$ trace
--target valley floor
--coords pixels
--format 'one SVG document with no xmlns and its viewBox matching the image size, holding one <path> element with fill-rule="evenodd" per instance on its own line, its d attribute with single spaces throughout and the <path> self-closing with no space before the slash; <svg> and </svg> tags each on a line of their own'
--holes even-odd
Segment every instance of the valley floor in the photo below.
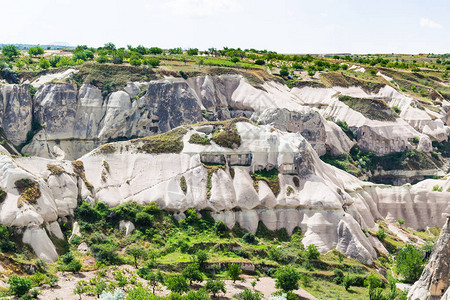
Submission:
<svg viewBox="0 0 450 300">
<path fill-rule="evenodd" d="M 88 271 L 75 274 L 67 272 L 58 272 L 58 286 L 52 288 L 47 285 L 42 287 L 41 294 L 39 295 L 39 299 L 47 299 L 51 300 L 55 299 L 74 300 L 80 299 L 78 295 L 72 294 L 77 282 L 81 280 L 88 281 L 97 275 L 97 271 Z M 243 275 L 240 281 L 233 282 L 232 280 L 224 280 L 226 285 L 226 294 L 221 293 L 213 299 L 233 299 L 233 296 L 242 292 L 246 289 L 253 289 L 251 282 L 255 280 L 255 278 L 251 276 Z M 272 293 L 276 292 L 275 283 L 276 279 L 269 277 L 260 277 L 255 286 L 255 290 L 256 290 L 264 294 L 264 299 L 269 299 Z M 136 269 L 132 266 L 128 265 L 116 267 L 110 267 L 104 279 L 114 280 L 112 276 L 113 271 L 117 269 L 121 269 L 125 272 L 135 273 Z M 298 295 L 300 299 L 304 299 L 319 300 L 301 287 L 299 289 L 293 292 Z M 170 294 L 170 290 L 169 292 L 164 285 L 159 287 L 156 293 L 159 296 L 166 296 Z M 192 289 L 196 290 L 205 285 L 205 281 L 200 284 L 193 284 Z M 98 299 L 93 295 L 83 295 L 81 299 Z M 137 276 L 136 280 L 145 285 L 146 281 Z M 128 286 L 124 286 L 124 290 L 127 290 Z"/>
</svg>

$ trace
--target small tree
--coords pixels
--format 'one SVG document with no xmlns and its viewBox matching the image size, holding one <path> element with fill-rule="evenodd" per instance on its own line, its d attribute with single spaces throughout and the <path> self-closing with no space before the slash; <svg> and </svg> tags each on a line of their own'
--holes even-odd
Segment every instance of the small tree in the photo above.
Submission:
<svg viewBox="0 0 450 300">
<path fill-rule="evenodd" d="M 43 69 L 48 69 L 50 67 L 50 63 L 47 59 L 43 58 L 41 58 L 39 62 L 39 67 Z"/>
<path fill-rule="evenodd" d="M 44 54 L 44 50 L 39 46 L 34 46 L 36 47 L 31 47 L 28 52 L 30 56 L 35 56 L 42 55 Z"/>
<path fill-rule="evenodd" d="M 306 250 L 305 253 L 305 257 L 306 259 L 315 260 L 319 258 L 320 254 L 317 247 L 313 244 L 309 244 L 311 245 L 308 245 Z"/>
<path fill-rule="evenodd" d="M 289 72 L 287 66 L 284 66 L 284 64 L 281 68 L 280 72 L 280 76 L 284 77 L 289 75 Z"/>
<path fill-rule="evenodd" d="M 233 57 L 229 60 L 234 63 L 235 63 L 239 62 L 239 58 L 237 57 Z"/>
<path fill-rule="evenodd" d="M 286 292 L 287 292 L 298 289 L 298 282 L 300 278 L 300 274 L 291 266 L 285 266 L 281 268 L 280 268 L 276 271 L 275 276 L 276 280 L 275 287 L 281 289 Z"/>
<path fill-rule="evenodd" d="M 260 292 L 256 291 L 257 292 L 252 292 L 251 290 L 246 288 L 240 295 L 241 299 L 244 300 L 260 300 L 262 299 L 262 295 Z"/>
<path fill-rule="evenodd" d="M 9 285 L 9 289 L 10 293 L 14 295 L 19 297 L 26 294 L 30 289 L 32 284 L 31 280 L 25 277 L 20 277 L 16 275 L 12 275 L 8 280 L 7 282 Z"/>
<path fill-rule="evenodd" d="M 157 272 L 151 272 L 146 275 L 145 278 L 148 282 L 150 287 L 151 286 L 152 288 L 152 293 L 155 294 L 155 291 L 159 284 L 160 283 L 164 282 L 163 274 L 162 274 L 159 269 Z"/>
<path fill-rule="evenodd" d="M 187 53 L 187 54 L 191 56 L 198 55 L 198 49 L 196 48 L 192 48 L 188 50 Z"/>
<path fill-rule="evenodd" d="M 199 269 L 199 265 L 196 263 L 192 263 L 188 265 L 182 270 L 182 275 L 189 281 L 189 285 L 193 284 L 191 283 L 194 282 L 199 282 L 203 281 L 203 276 Z"/>
<path fill-rule="evenodd" d="M 204 270 L 206 266 L 206 263 L 209 257 L 207 252 L 203 250 L 200 250 L 195 253 L 196 258 L 195 258 L 198 264 L 200 270 Z"/>
<path fill-rule="evenodd" d="M 10 58 L 21 55 L 20 54 L 20 51 L 17 49 L 15 45 L 7 45 L 3 47 L 2 50 L 3 55 L 9 58 Z"/>
<path fill-rule="evenodd" d="M 188 291 L 189 290 L 189 286 L 187 282 L 185 277 L 180 275 L 176 275 L 178 276 L 173 276 L 166 280 L 165 284 L 170 291 L 177 293 L 183 293 Z"/>
<path fill-rule="evenodd" d="M 242 238 L 244 241 L 245 242 L 249 244 L 256 244 L 258 243 L 254 234 L 252 233 L 246 233 Z"/>
<path fill-rule="evenodd" d="M 369 291 L 371 291 L 382 286 L 382 284 L 380 280 L 377 276 L 372 273 L 370 273 L 367 277 L 364 282 L 364 285 L 368 287 L 369 289 Z"/>
<path fill-rule="evenodd" d="M 80 299 L 81 300 L 82 298 L 82 294 L 84 294 L 87 290 L 87 285 L 86 281 L 82 280 L 78 281 L 77 282 L 77 283 L 74 290 L 73 289 L 73 294 L 78 295 L 79 295 Z"/>
<path fill-rule="evenodd" d="M 423 270 L 423 252 L 411 245 L 407 245 L 402 248 L 397 256 L 396 260 L 396 264 L 398 272 L 404 277 L 406 281 L 410 282 L 414 282 L 418 280 Z"/>
<path fill-rule="evenodd" d="M 233 283 L 235 283 L 235 281 L 239 279 L 239 277 L 242 272 L 242 271 L 239 265 L 237 264 L 230 264 L 228 268 L 227 273 L 231 280 L 233 280 Z"/>
<path fill-rule="evenodd" d="M 397 219 L 397 223 L 401 226 L 405 223 L 404 219 Z"/>
<path fill-rule="evenodd" d="M 212 279 L 208 279 L 206 283 L 205 287 L 208 292 L 212 293 L 215 298 L 217 294 L 221 292 L 224 293 L 226 293 L 225 282 L 222 280 L 218 279 L 214 280 Z"/>
<path fill-rule="evenodd" d="M 378 239 L 381 241 L 385 241 L 384 240 L 386 236 L 386 234 L 384 230 L 380 228 L 377 232 L 376 234 Z"/>
<path fill-rule="evenodd" d="M 136 269 L 138 268 L 138 263 L 139 259 L 145 258 L 147 253 L 146 252 L 144 248 L 139 246 L 133 245 L 129 247 L 128 247 L 126 251 L 126 253 L 132 256 L 134 260 L 134 264 Z"/>
</svg>

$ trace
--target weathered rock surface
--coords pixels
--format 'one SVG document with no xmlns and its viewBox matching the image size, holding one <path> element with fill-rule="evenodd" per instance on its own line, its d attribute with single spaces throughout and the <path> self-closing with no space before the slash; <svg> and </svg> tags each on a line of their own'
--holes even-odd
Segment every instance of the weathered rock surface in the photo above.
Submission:
<svg viewBox="0 0 450 300">
<path fill-rule="evenodd" d="M 448 216 L 447 220 L 435 245 L 428 263 L 423 272 L 420 278 L 410 289 L 408 295 L 408 300 L 448 299 L 450 282 L 450 216 Z"/>
<path fill-rule="evenodd" d="M 357 132 L 359 147 L 368 152 L 372 151 L 379 155 L 415 149 L 427 152 L 432 151 L 431 140 L 446 141 L 449 135 L 448 118 L 450 104 L 446 100 L 434 111 L 418 108 L 417 101 L 400 93 L 390 86 L 385 86 L 375 93 L 368 92 L 360 87 L 344 87 L 321 88 L 304 86 L 290 90 L 287 86 L 274 82 L 266 82 L 258 89 L 240 75 L 192 77 L 187 80 L 179 79 L 158 80 L 147 83 L 128 83 L 124 90 L 113 93 L 104 98 L 98 88 L 89 84 L 82 85 L 79 90 L 72 84 L 42 83 L 32 102 L 25 85 L 8 85 L 1 87 L 3 110 L 2 126 L 10 139 L 16 143 L 25 141 L 33 119 L 45 126 L 24 149 L 24 153 L 50 158 L 75 159 L 111 139 L 141 137 L 165 132 L 182 124 L 190 124 L 205 120 L 222 120 L 240 116 L 253 117 L 265 124 L 291 131 L 298 129 L 321 155 L 327 150 L 334 154 L 341 154 L 354 144 L 343 133 L 341 129 L 325 119 L 346 121 L 351 129 Z M 373 120 L 354 110 L 338 99 L 338 95 L 385 100 L 389 106 L 398 106 L 401 110 L 400 117 L 392 121 Z M 148 85 L 147 92 L 137 100 L 141 88 Z M 419 144 L 413 143 L 414 138 L 419 138 Z M 29 113 L 33 105 L 33 113 Z"/>
<path fill-rule="evenodd" d="M 216 220 L 223 220 L 230 229 L 237 223 L 250 232 L 255 232 L 262 221 L 271 230 L 286 228 L 290 234 L 297 226 L 303 230 L 305 244 L 315 243 L 322 252 L 336 248 L 349 256 L 370 264 L 376 255 L 375 246 L 362 232 L 362 228 L 374 228 L 376 219 L 385 218 L 391 220 L 404 219 L 406 226 L 419 229 L 429 226 L 441 226 L 450 210 L 447 190 L 450 189 L 450 180 L 426 180 L 418 184 L 393 187 L 362 182 L 345 172 L 323 163 L 307 141 L 298 133 L 284 133 L 270 126 L 256 126 L 246 122 L 239 122 L 235 124 L 241 139 L 241 145 L 236 148 L 224 148 L 211 141 L 211 145 L 189 144 L 190 136 L 195 133 L 211 135 L 216 125 L 201 125 L 187 127 L 187 132 L 182 139 L 184 147 L 181 153 L 147 153 L 142 149 L 146 139 L 112 143 L 109 147 L 100 147 L 81 158 L 85 169 L 86 181 L 93 185 L 92 193 L 74 171 L 71 162 L 50 160 L 42 158 L 18 158 L 14 160 L 6 155 L 0 156 L 1 187 L 8 192 L 0 211 L 0 223 L 29 229 L 25 241 L 30 243 L 42 259 L 53 260 L 55 255 L 50 244 L 42 248 L 36 245 L 34 236 L 40 236 L 46 232 L 38 230 L 46 225 L 55 236 L 60 235 L 54 221 L 73 214 L 78 197 L 90 202 L 94 198 L 113 206 L 129 201 L 147 204 L 154 201 L 162 208 L 181 216 L 187 208 L 209 209 Z M 19 196 L 13 182 L 22 178 L 29 178 L 39 183 L 41 194 L 36 203 L 17 206 Z M 251 173 L 264 168 L 278 170 L 279 190 L 273 190 L 263 180 L 259 180 L 257 190 L 253 184 Z M 208 172 L 203 163 L 222 159 L 228 164 L 213 173 L 208 188 Z M 62 172 L 50 172 L 48 163 L 57 165 Z M 186 193 L 182 190 L 179 179 L 183 176 L 186 182 Z M 442 186 L 443 192 L 432 191 L 435 185 Z M 109 166 L 107 172 L 103 172 L 105 163 Z"/>
<path fill-rule="evenodd" d="M 28 85 L 9 85 L 1 86 L 0 84 L 0 126 L 3 130 L 10 141 L 17 145 L 26 141 L 28 131 L 31 130 L 32 116 L 32 100 L 28 89 Z"/>
</svg>

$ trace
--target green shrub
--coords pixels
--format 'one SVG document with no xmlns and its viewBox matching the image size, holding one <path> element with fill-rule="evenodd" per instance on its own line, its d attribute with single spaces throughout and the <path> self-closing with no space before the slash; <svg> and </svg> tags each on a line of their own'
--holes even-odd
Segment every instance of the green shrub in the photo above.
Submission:
<svg viewBox="0 0 450 300">
<path fill-rule="evenodd" d="M 92 244 L 90 247 L 92 253 L 96 260 L 102 261 L 106 263 L 114 263 L 118 261 L 119 259 L 117 252 L 120 248 L 116 245 L 111 243 L 104 243 L 100 244 Z"/>
<path fill-rule="evenodd" d="M 307 246 L 307 248 L 304 253 L 305 258 L 309 260 L 315 260 L 319 258 L 320 254 L 317 247 L 313 244 L 311 244 Z"/>
<path fill-rule="evenodd" d="M 185 277 L 180 275 L 175 275 L 177 276 L 173 276 L 167 279 L 165 283 L 168 289 L 173 292 L 178 293 L 183 293 L 189 291 L 189 286 L 187 282 Z"/>
<path fill-rule="evenodd" d="M 334 280 L 333 278 L 334 283 L 338 284 L 339 285 L 343 283 L 344 277 L 344 272 L 342 270 L 338 269 L 334 269 L 333 274 L 334 272 Z"/>
<path fill-rule="evenodd" d="M 223 221 L 215 221 L 214 226 L 214 232 L 220 236 L 221 236 L 225 235 L 228 231 L 228 229 L 226 225 Z"/>
<path fill-rule="evenodd" d="M 239 265 L 237 264 L 230 264 L 228 267 L 227 273 L 230 279 L 234 281 L 232 282 L 235 283 L 235 281 L 239 279 L 239 277 L 242 272 L 242 271 Z"/>
<path fill-rule="evenodd" d="M 263 295 L 259 292 L 257 291 L 253 292 L 249 289 L 246 288 L 243 292 L 239 294 L 240 298 L 240 299 L 245 300 L 259 300 L 263 299 Z"/>
<path fill-rule="evenodd" d="M 432 192 L 433 191 L 442 192 L 443 191 L 443 187 L 438 185 L 437 185 L 433 186 Z"/>
<path fill-rule="evenodd" d="M 203 276 L 199 269 L 199 264 L 195 263 L 190 263 L 192 264 L 188 264 L 182 271 L 182 275 L 189 281 L 189 285 L 193 284 L 191 283 L 194 282 L 199 282 L 203 281 Z"/>
<path fill-rule="evenodd" d="M 96 60 L 99 63 L 105 63 L 109 62 L 109 59 L 107 55 L 101 55 L 97 57 Z"/>
<path fill-rule="evenodd" d="M 190 136 L 189 143 L 194 144 L 209 145 L 211 144 L 209 138 L 208 138 L 205 136 L 201 136 L 200 134 L 196 133 L 195 133 Z"/>
<path fill-rule="evenodd" d="M 81 262 L 77 259 L 73 259 L 72 261 L 67 264 L 65 270 L 69 272 L 76 273 L 80 271 L 82 267 L 82 266 Z"/>
<path fill-rule="evenodd" d="M 215 297 L 218 293 L 223 292 L 221 293 L 226 293 L 225 283 L 223 280 L 219 279 L 214 279 L 216 280 L 210 279 L 208 279 L 205 285 L 205 289 Z"/>
<path fill-rule="evenodd" d="M 10 276 L 7 282 L 9 285 L 9 291 L 12 295 L 19 296 L 19 297 L 27 293 L 31 288 L 31 284 L 32 286 L 31 280 L 25 277 L 20 277 L 16 275 L 11 275 L 13 276 Z"/>
<path fill-rule="evenodd" d="M 148 58 L 143 62 L 148 65 L 152 67 L 158 67 L 160 64 L 160 60 L 156 58 Z"/>
<path fill-rule="evenodd" d="M 291 266 L 285 266 L 281 268 L 280 268 L 276 271 L 275 276 L 276 280 L 275 287 L 281 289 L 286 292 L 287 292 L 298 289 L 298 282 L 300 278 L 300 274 Z"/>
<path fill-rule="evenodd" d="M 414 282 L 419 279 L 424 267 L 423 255 L 422 251 L 418 249 L 412 245 L 408 244 L 400 250 L 396 258 L 396 264 L 398 272 L 404 277 L 406 282 Z"/>
<path fill-rule="evenodd" d="M 252 233 L 246 233 L 242 238 L 244 241 L 245 242 L 249 244 L 256 244 L 258 243 L 254 234 Z"/>
<path fill-rule="evenodd" d="M 384 240 L 386 237 L 387 236 L 385 232 L 381 227 L 376 233 L 377 237 L 380 241 L 384 241 Z"/>
<path fill-rule="evenodd" d="M 399 115 L 401 112 L 400 108 L 397 106 L 392 106 L 392 110 Z"/>
</svg>

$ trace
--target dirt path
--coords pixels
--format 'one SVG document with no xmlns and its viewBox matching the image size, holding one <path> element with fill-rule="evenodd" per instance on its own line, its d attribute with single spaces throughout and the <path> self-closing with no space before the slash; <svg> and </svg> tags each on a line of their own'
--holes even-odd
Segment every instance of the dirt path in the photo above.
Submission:
<svg viewBox="0 0 450 300">
<path fill-rule="evenodd" d="M 78 295 L 74 295 L 73 291 L 76 285 L 77 281 L 83 280 L 88 281 L 96 276 L 96 271 L 91 271 L 89 272 L 81 272 L 77 274 L 73 274 L 65 272 L 58 273 L 59 281 L 57 287 L 51 288 L 48 286 L 41 288 L 42 291 L 38 299 L 53 300 L 57 298 L 67 300 L 75 300 L 80 299 Z M 234 283 L 230 280 L 225 280 L 226 288 L 227 291 L 225 295 L 221 294 L 215 299 L 232 299 L 234 295 L 242 292 L 246 288 L 253 290 L 251 282 L 255 280 L 254 277 L 244 275 L 241 281 L 237 281 Z M 269 299 L 272 293 L 276 291 L 275 286 L 275 279 L 268 277 L 261 277 L 254 288 L 264 294 L 264 299 Z M 103 280 L 114 280 L 112 273 L 114 269 L 126 269 L 133 273 L 136 270 L 131 266 L 121 266 L 108 269 L 107 275 Z M 317 300 L 316 298 L 303 289 L 300 289 L 293 292 L 299 295 L 299 299 L 312 299 Z M 169 293 L 164 287 L 160 287 L 160 289 L 156 294 L 161 296 L 166 295 Z M 96 299 L 96 296 L 91 296 L 83 295 L 81 299 L 86 300 Z M 205 281 L 200 285 L 193 286 L 196 290 L 205 284 Z M 137 280 L 141 282 L 145 285 L 146 284 L 145 280 L 138 278 Z M 126 289 L 133 287 L 130 285 L 124 288 Z"/>
</svg>

